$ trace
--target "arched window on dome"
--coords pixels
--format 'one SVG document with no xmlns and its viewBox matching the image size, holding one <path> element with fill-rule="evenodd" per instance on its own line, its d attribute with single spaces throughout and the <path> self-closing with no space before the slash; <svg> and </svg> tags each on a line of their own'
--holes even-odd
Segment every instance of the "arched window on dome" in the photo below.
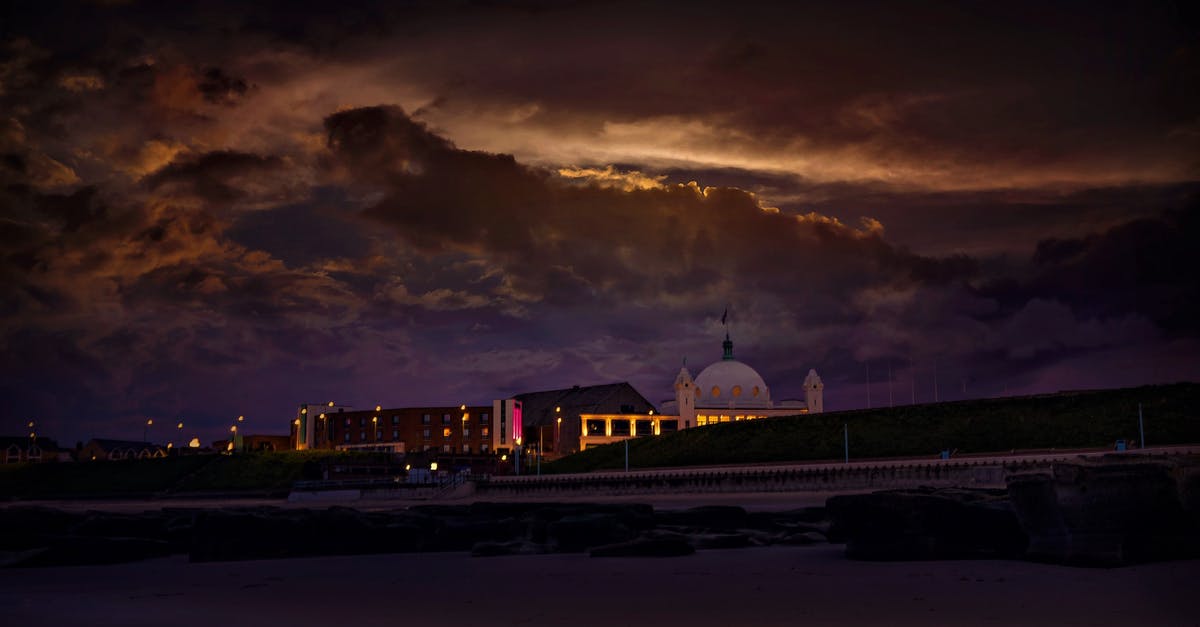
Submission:
<svg viewBox="0 0 1200 627">
<path fill-rule="evenodd" d="M 720 395 L 720 390 L 719 386 L 713 386 L 711 392 L 711 396 L 715 398 L 719 397 Z"/>
<path fill-rule="evenodd" d="M 756 398 L 760 395 L 760 390 L 758 386 L 754 386 L 752 389 L 752 396 Z"/>
<path fill-rule="evenodd" d="M 731 393 L 733 397 L 740 397 L 742 393 L 742 389 L 740 385 L 736 385 L 732 387 Z"/>
</svg>

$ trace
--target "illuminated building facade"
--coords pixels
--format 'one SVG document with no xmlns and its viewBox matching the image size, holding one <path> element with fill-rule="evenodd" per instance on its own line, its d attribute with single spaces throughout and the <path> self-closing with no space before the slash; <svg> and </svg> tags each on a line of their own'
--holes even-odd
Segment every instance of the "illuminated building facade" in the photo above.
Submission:
<svg viewBox="0 0 1200 627">
<path fill-rule="evenodd" d="M 520 419 L 517 431 L 522 435 L 522 444 L 526 451 L 536 450 L 540 442 L 542 455 L 551 458 L 578 452 L 582 432 L 580 419 L 584 415 L 599 414 L 629 417 L 658 413 L 654 405 L 627 382 L 592 385 L 518 394 L 511 399 L 521 407 Z"/>
<path fill-rule="evenodd" d="M 722 359 L 708 366 L 693 379 L 686 366 L 682 367 L 675 380 L 675 400 L 663 404 L 663 415 L 629 416 L 586 414 L 580 416 L 580 450 L 633 437 L 658 435 L 676 430 L 742 420 L 823 412 L 823 384 L 815 370 L 810 370 L 804 382 L 806 400 L 785 400 L 777 403 L 771 399 L 770 390 L 760 375 L 748 365 L 733 358 L 733 342 L 725 335 Z"/>
</svg>

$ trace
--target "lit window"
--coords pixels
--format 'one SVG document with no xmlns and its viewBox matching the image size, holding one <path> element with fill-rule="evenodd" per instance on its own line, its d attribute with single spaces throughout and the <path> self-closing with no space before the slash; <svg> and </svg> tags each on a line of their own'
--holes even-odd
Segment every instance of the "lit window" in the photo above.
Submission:
<svg viewBox="0 0 1200 627">
<path fill-rule="evenodd" d="M 451 452 L 451 445 L 447 444 L 444 444 L 442 448 L 442 452 L 448 453 Z"/>
<path fill-rule="evenodd" d="M 470 430 L 465 428 L 463 430 L 463 437 L 465 438 L 469 438 L 470 436 Z"/>
<path fill-rule="evenodd" d="M 715 398 L 720 396 L 720 390 L 719 386 L 713 386 L 711 392 L 711 396 Z"/>
<path fill-rule="evenodd" d="M 490 433 L 490 428 L 485 426 L 481 428 L 481 437 L 485 437 L 483 438 L 489 437 Z"/>
<path fill-rule="evenodd" d="M 758 386 L 754 386 L 752 389 L 752 396 L 754 397 L 758 397 L 760 393 L 760 390 Z"/>
<path fill-rule="evenodd" d="M 448 426 L 443 429 L 443 437 L 447 438 L 451 437 L 451 430 Z"/>
<path fill-rule="evenodd" d="M 736 385 L 732 388 L 731 393 L 733 397 L 740 397 L 742 393 L 742 389 L 740 385 Z"/>
<path fill-rule="evenodd" d="M 423 438 L 429 440 L 427 439 L 431 439 L 431 429 L 427 428 L 423 428 Z"/>
<path fill-rule="evenodd" d="M 480 452 L 483 453 L 487 453 L 489 450 L 489 445 L 487 444 L 482 444 L 480 448 Z"/>
<path fill-rule="evenodd" d="M 462 448 L 462 453 L 467 454 L 471 453 L 470 446 L 468 445 L 463 445 Z"/>
<path fill-rule="evenodd" d="M 350 426 L 351 424 L 351 420 L 350 418 L 346 418 L 345 420 L 345 424 L 346 426 Z"/>
</svg>

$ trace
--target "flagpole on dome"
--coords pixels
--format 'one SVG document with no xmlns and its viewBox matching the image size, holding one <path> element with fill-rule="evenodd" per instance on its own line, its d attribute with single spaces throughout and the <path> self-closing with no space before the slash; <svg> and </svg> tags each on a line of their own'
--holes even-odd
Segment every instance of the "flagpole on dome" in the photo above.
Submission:
<svg viewBox="0 0 1200 627">
<path fill-rule="evenodd" d="M 722 359 L 726 361 L 733 360 L 732 346 L 732 342 L 730 338 L 728 321 L 729 305 L 727 304 L 722 317 L 722 323 L 725 327 L 726 335 L 723 345 L 723 355 Z"/>
</svg>

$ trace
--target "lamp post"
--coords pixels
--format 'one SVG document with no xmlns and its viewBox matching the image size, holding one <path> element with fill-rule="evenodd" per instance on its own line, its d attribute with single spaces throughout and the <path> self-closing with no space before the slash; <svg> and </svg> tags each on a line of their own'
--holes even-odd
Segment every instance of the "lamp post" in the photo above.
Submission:
<svg viewBox="0 0 1200 627">
<path fill-rule="evenodd" d="M 554 444 L 554 450 L 556 454 L 560 453 L 561 427 L 562 420 L 561 413 L 561 407 L 557 406 L 555 407 L 556 421 L 556 434 Z"/>
<path fill-rule="evenodd" d="M 36 440 L 35 421 L 30 420 L 27 425 L 30 431 L 29 436 L 32 444 L 36 444 Z"/>
<path fill-rule="evenodd" d="M 228 450 L 234 452 L 237 439 L 237 424 L 232 425 L 230 430 L 232 434 Z"/>
<path fill-rule="evenodd" d="M 373 428 L 372 429 L 372 442 L 377 444 L 378 436 L 378 416 L 373 416 L 372 419 Z"/>
<path fill-rule="evenodd" d="M 142 441 L 147 442 L 148 427 L 153 425 L 153 419 L 147 419 L 144 426 L 143 433 L 143 437 Z"/>
<path fill-rule="evenodd" d="M 461 403 L 460 407 L 462 424 L 460 432 L 461 436 L 461 443 L 460 452 L 465 453 L 469 450 L 468 437 L 467 431 L 469 415 L 466 410 L 466 405 Z M 468 460 L 468 465 L 471 463 Z"/>
<path fill-rule="evenodd" d="M 182 431 L 184 424 L 182 420 L 177 423 L 177 433 L 180 438 L 182 443 L 183 436 L 182 435 Z M 172 443 L 170 441 L 167 446 L 170 448 Z"/>
</svg>

